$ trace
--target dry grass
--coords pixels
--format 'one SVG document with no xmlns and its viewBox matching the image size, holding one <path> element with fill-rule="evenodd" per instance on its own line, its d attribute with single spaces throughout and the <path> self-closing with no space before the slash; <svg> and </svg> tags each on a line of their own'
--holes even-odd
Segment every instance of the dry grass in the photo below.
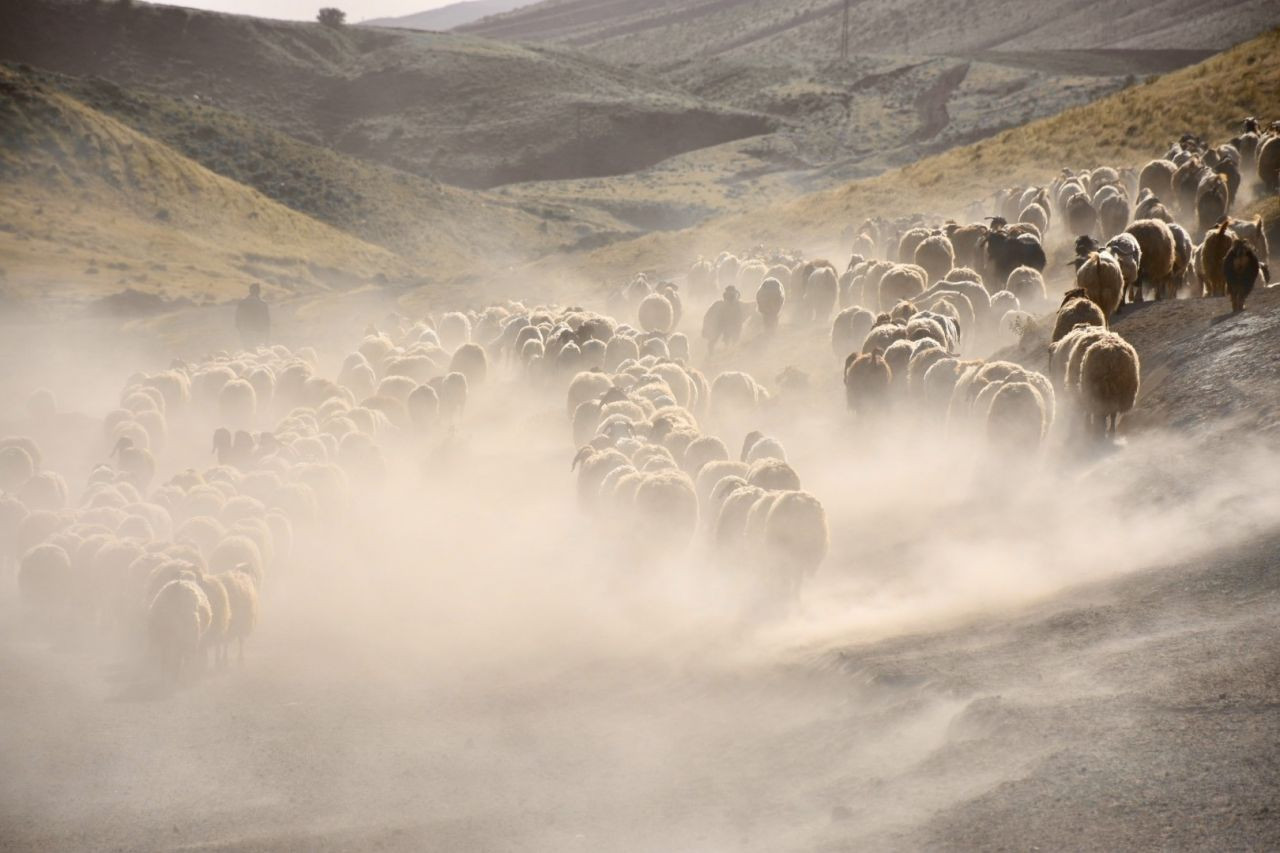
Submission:
<svg viewBox="0 0 1280 853">
<path fill-rule="evenodd" d="M 0 122 L 6 129 L 6 144 L 0 152 L 0 256 L 4 257 L 5 289 L 12 296 L 82 297 L 131 287 L 171 298 L 221 299 L 240 292 L 249 281 L 261 281 L 275 291 L 303 291 L 410 277 L 414 270 L 401 258 L 289 209 L 244 186 L 210 172 L 189 159 L 65 95 L 33 85 L 7 69 L 0 69 Z"/>
</svg>

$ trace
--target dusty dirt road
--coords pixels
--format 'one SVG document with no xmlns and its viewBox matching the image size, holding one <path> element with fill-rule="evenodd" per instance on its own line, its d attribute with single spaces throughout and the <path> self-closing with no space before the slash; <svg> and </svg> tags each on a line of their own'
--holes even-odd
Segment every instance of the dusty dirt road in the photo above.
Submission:
<svg viewBox="0 0 1280 853">
<path fill-rule="evenodd" d="M 792 448 L 794 465 L 832 514 L 832 555 L 796 612 L 763 627 L 742 621 L 720 567 L 702 547 L 672 566 L 637 566 L 620 542 L 576 509 L 562 400 L 494 393 L 479 400 L 469 430 L 426 448 L 397 448 L 407 461 L 380 493 L 357 502 L 341 525 L 300 532 L 296 553 L 264 589 L 263 621 L 243 667 L 161 691 L 126 652 L 94 634 L 53 647 L 23 625 L 10 574 L 0 589 L 0 849 L 527 850 L 1207 849 L 1280 847 L 1280 480 L 1274 447 L 1197 450 L 1199 438 L 1164 435 L 1132 440 L 1114 454 L 989 482 L 982 462 L 903 431 L 881 439 L 849 434 L 835 395 L 806 418 L 779 417 L 764 425 Z"/>
</svg>

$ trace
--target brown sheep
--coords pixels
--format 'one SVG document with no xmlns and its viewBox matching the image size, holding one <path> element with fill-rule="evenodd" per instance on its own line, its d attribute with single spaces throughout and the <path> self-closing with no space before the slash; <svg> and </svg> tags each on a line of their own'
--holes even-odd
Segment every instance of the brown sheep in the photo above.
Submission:
<svg viewBox="0 0 1280 853">
<path fill-rule="evenodd" d="M 846 389 L 846 401 L 850 410 L 861 416 L 884 409 L 888 404 L 893 377 L 891 369 L 881 354 L 881 350 L 877 348 L 868 353 L 857 355 L 852 354 L 846 359 L 844 373 L 844 382 Z"/>
<path fill-rule="evenodd" d="M 1202 233 L 1210 229 L 1227 215 L 1229 204 L 1229 194 L 1226 176 L 1221 173 L 1214 173 L 1202 179 L 1196 191 L 1195 205 L 1197 220 L 1197 230 Z"/>
<path fill-rule="evenodd" d="M 1226 295 L 1226 281 L 1224 277 L 1224 265 L 1225 259 L 1237 236 L 1229 229 L 1230 222 L 1227 218 L 1223 218 L 1216 229 L 1209 231 L 1200 247 L 1197 257 L 1197 272 L 1205 289 L 1205 296 L 1218 297 Z"/>
<path fill-rule="evenodd" d="M 911 298 L 924 291 L 926 285 L 924 280 L 926 275 L 923 269 L 914 265 L 898 264 L 884 275 L 880 283 L 878 308 L 883 311 L 887 311 L 900 302 Z"/>
<path fill-rule="evenodd" d="M 1119 416 L 1131 410 L 1136 400 L 1140 384 L 1140 363 L 1136 350 L 1119 335 L 1108 333 L 1102 338 L 1089 344 L 1084 354 L 1079 373 L 1079 398 L 1086 412 L 1094 421 L 1099 431 L 1115 434 Z"/>
<path fill-rule="evenodd" d="M 1106 327 L 1106 319 L 1100 307 L 1090 299 L 1084 296 L 1083 291 L 1073 291 L 1068 293 L 1056 316 L 1051 342 L 1059 341 L 1078 324 L 1084 324 L 1102 327 Z"/>
<path fill-rule="evenodd" d="M 955 251 L 949 239 L 941 233 L 935 232 L 923 240 L 917 247 L 914 254 L 914 263 L 925 270 L 927 283 L 933 282 L 943 279 L 955 264 Z"/>
<path fill-rule="evenodd" d="M 1172 178 L 1177 166 L 1171 161 L 1164 159 L 1157 159 L 1148 162 L 1142 169 L 1139 175 L 1139 191 L 1148 189 L 1156 196 L 1170 197 L 1172 190 Z"/>
<path fill-rule="evenodd" d="M 1267 264 L 1260 261 L 1247 241 L 1235 238 L 1223 262 L 1223 275 L 1225 279 L 1227 292 L 1230 297 L 1233 312 L 1244 311 L 1246 301 L 1252 290 L 1260 271 L 1265 281 L 1269 282 L 1269 268 Z"/>
<path fill-rule="evenodd" d="M 1143 299 L 1142 289 L 1144 285 L 1154 286 L 1158 299 L 1166 295 L 1177 259 L 1174 233 L 1164 221 L 1152 219 L 1134 221 L 1126 230 L 1138 243 L 1141 251 L 1138 278 L 1133 299 L 1140 303 Z"/>
<path fill-rule="evenodd" d="M 1273 193 L 1280 192 L 1280 135 L 1272 135 L 1260 142 L 1256 154 L 1256 171 L 1258 177 L 1268 192 Z"/>
<path fill-rule="evenodd" d="M 1093 252 L 1078 268 L 1076 274 L 1076 285 L 1085 291 L 1087 297 L 1101 308 L 1104 318 L 1109 320 L 1111 315 L 1119 313 L 1123 301 L 1125 286 L 1123 272 L 1118 262 L 1110 252 L 1105 250 L 1101 252 Z"/>
</svg>

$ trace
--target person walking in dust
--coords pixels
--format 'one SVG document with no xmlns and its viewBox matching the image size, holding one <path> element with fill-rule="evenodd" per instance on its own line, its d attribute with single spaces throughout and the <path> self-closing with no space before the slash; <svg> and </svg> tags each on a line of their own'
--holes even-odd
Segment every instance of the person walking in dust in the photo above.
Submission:
<svg viewBox="0 0 1280 853">
<path fill-rule="evenodd" d="M 238 302 L 236 310 L 236 326 L 244 347 L 249 348 L 267 344 L 270 332 L 270 315 L 268 305 L 261 297 L 259 284 L 255 283 L 250 286 L 249 295 Z"/>
</svg>

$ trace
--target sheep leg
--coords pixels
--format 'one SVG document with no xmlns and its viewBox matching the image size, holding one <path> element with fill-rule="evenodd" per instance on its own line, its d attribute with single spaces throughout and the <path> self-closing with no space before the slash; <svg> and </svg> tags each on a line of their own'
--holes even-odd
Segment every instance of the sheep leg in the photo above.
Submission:
<svg viewBox="0 0 1280 853">
<path fill-rule="evenodd" d="M 242 669 L 244 665 L 244 644 L 243 636 L 237 639 L 238 645 L 238 664 Z"/>
</svg>

